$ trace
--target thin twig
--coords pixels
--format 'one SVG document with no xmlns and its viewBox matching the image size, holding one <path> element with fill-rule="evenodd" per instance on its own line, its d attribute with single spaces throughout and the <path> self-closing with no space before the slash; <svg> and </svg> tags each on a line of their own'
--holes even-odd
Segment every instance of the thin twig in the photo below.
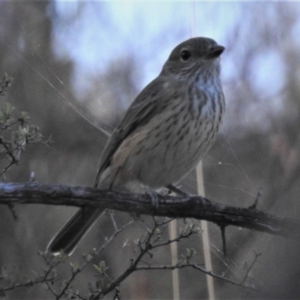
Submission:
<svg viewBox="0 0 300 300">
<path fill-rule="evenodd" d="M 187 263 L 183 264 L 170 265 L 154 266 L 138 266 L 135 271 L 146 270 L 169 270 L 180 269 L 184 268 L 189 267 L 193 268 L 207 275 L 209 275 L 216 279 L 219 279 L 229 283 L 235 285 L 248 289 L 257 291 L 257 288 L 254 287 L 249 285 L 245 285 L 244 282 L 238 282 L 227 278 L 221 275 L 216 274 L 211 271 L 209 271 L 202 267 L 198 264 L 194 263 Z"/>
<path fill-rule="evenodd" d="M 149 254 L 149 250 L 152 249 L 152 245 L 150 243 L 152 237 L 155 233 L 156 230 L 158 226 L 155 220 L 155 224 L 153 227 L 150 231 L 147 231 L 147 237 L 142 246 L 141 239 L 139 240 L 140 252 L 136 258 L 132 258 L 130 261 L 130 265 L 121 275 L 111 282 L 109 286 L 105 289 L 100 291 L 92 297 L 91 296 L 91 300 L 95 300 L 99 299 L 101 295 L 105 295 L 113 290 L 132 273 L 135 271 L 138 264 L 142 259 L 145 254 Z"/>
<path fill-rule="evenodd" d="M 249 209 L 256 209 L 259 201 L 261 199 L 262 195 L 263 188 L 261 187 L 259 190 L 258 194 L 257 195 L 253 204 L 253 205 L 250 206 Z"/>
<path fill-rule="evenodd" d="M 56 300 L 58 300 L 62 298 L 72 282 L 73 282 L 76 277 L 93 259 L 89 260 L 86 260 L 82 265 L 82 266 L 77 269 L 78 270 L 73 271 L 71 277 L 67 280 L 65 285 L 61 292 L 56 296 Z M 115 231 L 110 237 L 110 238 L 106 240 L 104 244 L 94 253 L 93 258 L 106 248 L 109 244 L 116 236 L 134 222 L 133 221 L 132 219 L 131 221 L 127 223 L 120 228 Z"/>
<path fill-rule="evenodd" d="M 247 270 L 245 275 L 242 281 L 241 280 L 241 284 L 245 284 L 244 283 L 247 279 L 250 272 L 257 261 L 259 256 L 263 255 L 261 254 L 263 253 L 256 253 L 254 250 L 255 257 L 251 264 Z"/>
</svg>

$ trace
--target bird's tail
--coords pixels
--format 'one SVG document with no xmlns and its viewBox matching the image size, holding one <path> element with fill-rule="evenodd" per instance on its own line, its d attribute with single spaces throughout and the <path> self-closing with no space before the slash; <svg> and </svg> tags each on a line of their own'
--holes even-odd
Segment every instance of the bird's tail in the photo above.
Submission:
<svg viewBox="0 0 300 300">
<path fill-rule="evenodd" d="M 100 216 L 104 210 L 92 207 L 88 207 L 79 209 L 75 214 L 58 232 L 52 239 L 49 244 L 46 251 L 57 255 L 61 251 L 68 255 L 71 255 L 81 240 Z"/>
</svg>

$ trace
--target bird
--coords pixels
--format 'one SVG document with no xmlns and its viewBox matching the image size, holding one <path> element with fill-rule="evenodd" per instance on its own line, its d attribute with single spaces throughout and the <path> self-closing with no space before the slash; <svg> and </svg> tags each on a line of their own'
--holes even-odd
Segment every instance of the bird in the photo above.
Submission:
<svg viewBox="0 0 300 300">
<path fill-rule="evenodd" d="M 136 193 L 144 193 L 148 191 L 156 191 L 160 189 L 177 183 L 189 174 L 197 165 L 214 142 L 220 126 L 225 109 L 225 100 L 220 77 L 221 72 L 220 57 L 226 48 L 218 44 L 213 39 L 205 37 L 195 37 L 182 42 L 172 50 L 159 75 L 142 90 L 132 103 L 108 140 L 100 158 L 100 162 L 94 186 L 103 189 L 117 191 L 128 191 Z M 78 210 L 75 214 L 58 232 L 49 243 L 46 251 L 55 254 L 63 252 L 67 255 L 71 255 L 81 240 L 103 212 L 103 208 L 85 207 Z"/>
</svg>

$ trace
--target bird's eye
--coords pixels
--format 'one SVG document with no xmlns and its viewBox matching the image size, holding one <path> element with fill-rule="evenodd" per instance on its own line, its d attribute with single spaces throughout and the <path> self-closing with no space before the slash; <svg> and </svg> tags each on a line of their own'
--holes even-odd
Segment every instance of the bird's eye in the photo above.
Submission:
<svg viewBox="0 0 300 300">
<path fill-rule="evenodd" d="M 181 53 L 181 57 L 182 61 L 186 61 L 191 57 L 191 53 L 189 51 L 185 50 L 184 49 Z"/>
</svg>

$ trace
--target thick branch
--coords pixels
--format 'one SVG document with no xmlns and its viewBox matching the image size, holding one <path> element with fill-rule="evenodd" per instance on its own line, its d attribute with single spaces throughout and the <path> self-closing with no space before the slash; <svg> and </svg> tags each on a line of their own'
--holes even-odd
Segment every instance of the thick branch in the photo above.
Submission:
<svg viewBox="0 0 300 300">
<path fill-rule="evenodd" d="M 0 183 L 0 204 L 12 205 L 15 204 L 31 204 L 62 205 L 82 207 L 83 206 L 91 206 L 148 215 L 165 216 L 173 218 L 192 218 L 205 220 L 226 226 L 231 225 L 237 226 L 291 238 L 300 239 L 300 221 L 276 216 L 254 209 L 233 207 L 210 201 L 203 197 L 199 196 L 194 196 L 178 197 L 157 195 L 159 201 L 158 210 L 151 203 L 151 199 L 150 195 L 144 195 L 114 192 L 85 187 L 79 187 L 30 183 L 23 184 L 19 183 Z"/>
</svg>

